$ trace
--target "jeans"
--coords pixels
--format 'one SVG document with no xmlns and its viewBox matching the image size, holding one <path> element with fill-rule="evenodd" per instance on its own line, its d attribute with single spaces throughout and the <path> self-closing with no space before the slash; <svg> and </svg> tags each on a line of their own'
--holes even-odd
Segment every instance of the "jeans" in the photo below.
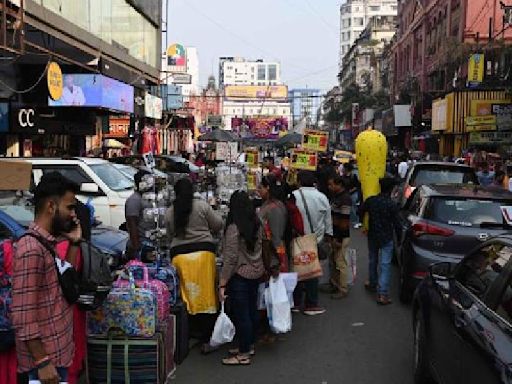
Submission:
<svg viewBox="0 0 512 384">
<path fill-rule="evenodd" d="M 60 377 L 60 382 L 67 382 L 68 376 L 68 368 L 62 367 L 56 367 L 57 371 Z M 32 380 L 38 380 L 38 370 L 36 369 L 32 369 L 28 374 L 29 381 Z"/>
<path fill-rule="evenodd" d="M 256 342 L 256 334 L 258 322 L 257 299 L 258 293 L 259 279 L 248 279 L 236 274 L 229 280 L 228 291 L 233 319 L 239 344 L 239 352 L 243 354 L 249 354 L 252 345 Z"/>
<path fill-rule="evenodd" d="M 357 191 L 351 194 L 351 198 L 352 202 L 350 214 L 350 220 L 352 224 L 355 224 L 360 222 L 358 214 L 358 209 L 359 195 Z"/>
<path fill-rule="evenodd" d="M 302 303 L 303 293 L 305 293 L 305 308 L 312 308 L 318 306 L 318 291 L 319 279 L 315 278 L 298 282 L 297 286 L 294 292 L 294 300 L 295 306 L 299 307 Z"/>
<path fill-rule="evenodd" d="M 391 275 L 391 264 L 393 252 L 393 241 L 391 240 L 379 247 L 369 239 L 368 243 L 369 255 L 369 281 L 372 286 L 377 286 L 379 295 L 389 295 L 389 290 Z M 380 252 L 380 258 L 379 255 L 379 250 Z"/>
</svg>

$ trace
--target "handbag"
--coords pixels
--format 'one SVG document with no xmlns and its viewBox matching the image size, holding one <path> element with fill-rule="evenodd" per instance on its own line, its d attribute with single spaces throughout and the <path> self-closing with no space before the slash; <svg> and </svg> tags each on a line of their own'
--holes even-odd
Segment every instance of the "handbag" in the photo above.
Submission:
<svg viewBox="0 0 512 384">
<path fill-rule="evenodd" d="M 318 250 L 318 256 L 320 260 L 324 260 L 329 258 L 329 257 L 332 253 L 332 247 L 330 243 L 326 240 L 325 235 L 321 242 L 318 242 L 317 248 Z M 308 206 L 302 190 L 299 190 L 299 191 L 301 195 L 310 227 L 310 228 L 313 234 L 314 233 L 314 229 L 311 218 Z"/>
</svg>

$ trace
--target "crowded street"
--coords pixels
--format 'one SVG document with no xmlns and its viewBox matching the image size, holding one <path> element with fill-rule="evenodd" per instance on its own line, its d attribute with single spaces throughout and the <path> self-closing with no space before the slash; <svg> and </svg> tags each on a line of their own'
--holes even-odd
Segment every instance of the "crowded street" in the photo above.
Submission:
<svg viewBox="0 0 512 384">
<path fill-rule="evenodd" d="M 310 317 L 297 313 L 293 315 L 293 329 L 291 333 L 279 337 L 277 341 L 270 345 L 257 345 L 255 358 L 251 366 L 245 369 L 235 370 L 218 365 L 219 359 L 224 354 L 225 349 L 206 356 L 201 355 L 197 346 L 190 351 L 190 355 L 176 373 L 175 383 L 222 383 L 231 384 L 244 383 L 248 384 L 271 383 L 323 384 L 340 383 L 341 376 L 346 383 L 377 383 L 410 384 L 413 367 L 412 315 L 410 306 L 398 304 L 382 308 L 377 305 L 372 296 L 365 291 L 363 284 L 367 276 L 367 256 L 366 237 L 358 231 L 354 231 L 351 241 L 358 254 L 357 264 L 358 274 L 356 285 L 351 288 L 349 296 L 342 301 L 331 300 L 328 294 L 321 294 L 320 298 L 327 311 L 323 316 Z M 395 268 L 392 298 L 398 302 L 397 291 L 397 272 Z"/>
</svg>

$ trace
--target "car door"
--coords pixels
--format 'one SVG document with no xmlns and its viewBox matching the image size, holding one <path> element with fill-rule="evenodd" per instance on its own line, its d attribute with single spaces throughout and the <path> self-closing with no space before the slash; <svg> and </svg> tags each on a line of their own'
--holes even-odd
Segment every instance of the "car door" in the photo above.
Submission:
<svg viewBox="0 0 512 384">
<path fill-rule="evenodd" d="M 509 274 L 512 251 L 512 246 L 497 240 L 485 244 L 462 261 L 456 269 L 455 277 L 450 283 L 449 294 L 444 314 L 438 325 L 446 327 L 442 332 L 443 336 L 444 354 L 440 354 L 436 365 L 441 368 L 439 372 L 443 383 L 464 383 L 471 384 L 484 383 L 489 384 L 502 383 L 497 365 L 497 358 L 496 339 L 499 334 L 495 315 L 492 306 L 505 284 L 505 277 Z M 455 364 L 451 364 L 451 359 L 455 360 Z"/>
<path fill-rule="evenodd" d="M 411 244 L 407 244 L 407 233 L 410 229 L 415 221 L 417 221 L 423 199 L 421 193 L 421 189 L 416 189 L 413 193 L 402 210 L 399 211 L 399 225 L 396 244 L 399 263 L 402 265 L 405 261 L 403 258 L 407 252 L 405 249 Z"/>
</svg>

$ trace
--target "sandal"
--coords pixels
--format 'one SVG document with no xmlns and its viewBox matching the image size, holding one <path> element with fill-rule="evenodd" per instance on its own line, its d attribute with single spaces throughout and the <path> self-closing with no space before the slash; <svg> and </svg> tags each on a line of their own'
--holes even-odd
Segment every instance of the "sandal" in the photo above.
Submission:
<svg viewBox="0 0 512 384">
<path fill-rule="evenodd" d="M 388 296 L 383 295 L 379 295 L 377 299 L 377 304 L 382 305 L 387 305 L 392 304 L 392 302 L 389 298 Z"/>
<path fill-rule="evenodd" d="M 222 364 L 225 365 L 235 366 L 236 365 L 249 365 L 251 364 L 251 360 L 249 356 L 239 354 L 237 355 L 222 359 Z"/>
<path fill-rule="evenodd" d="M 239 354 L 239 348 L 234 348 L 227 351 L 230 356 L 234 356 Z M 250 356 L 255 356 L 255 351 L 254 346 L 251 346 L 249 353 Z"/>
</svg>

